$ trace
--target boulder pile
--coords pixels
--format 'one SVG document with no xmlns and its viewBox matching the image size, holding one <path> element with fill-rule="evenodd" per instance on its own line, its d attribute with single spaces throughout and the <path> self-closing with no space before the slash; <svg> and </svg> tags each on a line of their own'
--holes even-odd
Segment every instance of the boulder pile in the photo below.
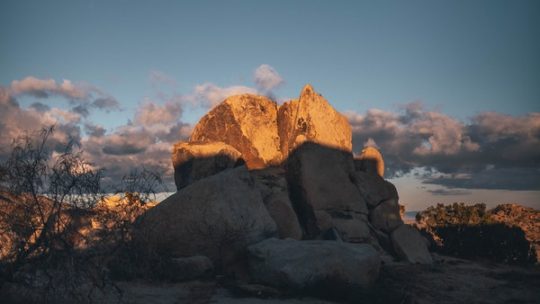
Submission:
<svg viewBox="0 0 540 304">
<path fill-rule="evenodd" d="M 224 270 L 242 260 L 253 281 L 278 287 L 287 286 L 298 289 L 312 288 L 329 280 L 345 286 L 368 286 L 376 280 L 382 255 L 411 263 L 432 263 L 426 243 L 416 229 L 405 225 L 401 219 L 398 193 L 394 185 L 384 179 L 384 162 L 379 150 L 368 146 L 356 158 L 353 154 L 351 128 L 346 118 L 338 112 L 309 85 L 305 85 L 299 97 L 280 106 L 266 97 L 247 94 L 229 97 L 204 116 L 195 127 L 189 141 L 176 143 L 172 155 L 177 192 L 139 218 L 138 223 L 146 244 L 177 258 L 205 255 Z"/>
</svg>

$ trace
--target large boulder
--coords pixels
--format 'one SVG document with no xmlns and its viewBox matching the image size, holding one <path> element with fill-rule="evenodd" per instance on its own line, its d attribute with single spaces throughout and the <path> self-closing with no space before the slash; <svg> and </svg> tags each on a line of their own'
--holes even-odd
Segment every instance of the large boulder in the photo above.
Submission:
<svg viewBox="0 0 540 304">
<path fill-rule="evenodd" d="M 241 154 L 247 165 L 251 169 L 262 168 L 271 165 L 279 164 L 281 160 L 280 145 L 277 126 L 277 107 L 276 103 L 266 97 L 247 94 L 231 96 L 214 108 L 201 119 L 196 125 L 190 138 L 191 142 L 208 142 L 221 141 L 237 149 Z"/>
<path fill-rule="evenodd" d="M 240 152 L 231 146 L 221 142 L 179 142 L 174 145 L 172 153 L 172 161 L 174 169 L 174 178 L 177 189 L 180 189 L 198 180 L 215 174 L 224 170 L 238 166 L 244 163 Z"/>
<path fill-rule="evenodd" d="M 357 188 L 350 180 L 349 176 L 354 170 L 352 154 L 341 150 L 334 149 L 310 142 L 306 142 L 295 150 L 290 156 L 286 164 L 287 176 L 291 197 L 298 213 L 300 222 L 303 226 L 307 237 L 312 238 L 317 236 L 326 230 L 335 227 L 341 235 L 345 241 L 362 242 L 369 237 L 369 229 L 367 225 L 367 218 L 368 210 L 365 202 Z"/>
<path fill-rule="evenodd" d="M 356 171 L 351 174 L 351 179 L 357 187 L 367 204 L 369 208 L 373 208 L 382 202 L 386 200 L 393 199 L 398 200 L 398 193 L 395 186 L 391 183 L 383 179 L 382 177 L 361 171 Z"/>
<path fill-rule="evenodd" d="M 138 239 L 157 252 L 174 257 L 186 257 L 198 255 L 203 255 L 209 257 L 218 266 L 234 261 L 247 245 L 255 243 L 277 234 L 275 223 L 267 212 L 261 196 L 245 166 L 241 166 L 198 181 L 182 189 L 166 199 L 143 215 L 138 220 Z"/>
<path fill-rule="evenodd" d="M 260 170 L 255 170 L 250 172 L 254 178 L 257 187 L 261 192 L 263 199 L 263 201 L 270 215 L 276 223 L 280 238 L 290 238 L 298 240 L 302 238 L 303 233 L 296 214 L 290 201 L 285 172 L 282 168 L 274 167 Z"/>
<path fill-rule="evenodd" d="M 352 149 L 352 134 L 350 125 L 345 117 L 338 112 L 319 94 L 315 92 L 311 85 L 307 84 L 303 89 L 298 100 L 292 100 L 279 107 L 278 114 L 278 129 L 282 154 L 285 159 L 292 150 L 306 141 L 313 142 L 329 147 L 350 152 Z"/>
<path fill-rule="evenodd" d="M 311 292 L 326 291 L 333 288 L 350 289 L 369 287 L 378 277 L 380 265 L 380 257 L 374 248 L 367 244 L 354 244 L 342 242 L 317 240 L 305 241 L 298 241 L 290 239 L 282 240 L 272 238 L 248 247 L 248 258 L 249 268 L 252 279 L 258 282 L 281 288 Z"/>
<path fill-rule="evenodd" d="M 429 264 L 433 262 L 427 247 L 426 241 L 420 234 L 418 230 L 411 226 L 405 224 L 400 226 L 391 233 L 391 239 L 393 246 L 395 252 L 399 258 L 410 263 Z"/>
</svg>

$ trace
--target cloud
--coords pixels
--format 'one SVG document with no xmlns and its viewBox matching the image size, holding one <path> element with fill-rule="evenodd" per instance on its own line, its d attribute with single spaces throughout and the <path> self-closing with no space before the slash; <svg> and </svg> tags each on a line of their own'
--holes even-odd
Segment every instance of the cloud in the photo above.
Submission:
<svg viewBox="0 0 540 304">
<path fill-rule="evenodd" d="M 11 84 L 11 90 L 13 95 L 18 96 L 16 95 L 28 94 L 40 98 L 47 98 L 50 94 L 63 96 L 69 99 L 84 99 L 88 98 L 89 90 L 79 85 L 75 85 L 69 80 L 63 80 L 62 83 L 57 84 L 54 79 L 40 79 L 30 76 L 20 80 L 14 80 Z"/>
<path fill-rule="evenodd" d="M 95 137 L 99 137 L 97 138 L 104 136 L 106 133 L 106 129 L 99 125 L 95 125 L 91 123 L 86 123 L 84 126 L 84 131 L 90 136 Z"/>
<path fill-rule="evenodd" d="M 430 193 L 437 196 L 448 196 L 465 195 L 469 195 L 473 193 L 470 191 L 459 189 L 450 189 L 440 188 L 438 189 L 434 189 L 426 190 Z"/>
<path fill-rule="evenodd" d="M 136 123 L 146 126 L 152 126 L 158 124 L 169 124 L 174 122 L 178 120 L 182 113 L 182 107 L 180 102 L 169 101 L 162 105 L 156 103 L 151 101 L 147 101 L 137 110 L 135 118 Z"/>
<path fill-rule="evenodd" d="M 149 79 L 151 84 L 155 86 L 155 85 L 159 85 L 164 84 L 170 86 L 176 86 L 177 83 L 175 79 L 172 77 L 163 72 L 156 70 L 152 70 L 149 74 Z"/>
<path fill-rule="evenodd" d="M 14 80 L 9 87 L 3 88 L 0 97 L 4 102 L 8 99 L 14 99 L 20 96 L 27 95 L 43 99 L 53 96 L 58 96 L 68 99 L 73 106 L 73 111 L 83 116 L 88 116 L 91 108 L 96 108 L 107 112 L 120 109 L 118 101 L 114 98 L 108 95 L 98 88 L 89 84 L 81 83 L 76 84 L 69 80 L 65 79 L 59 84 L 53 79 L 40 79 L 33 76 L 29 76 L 20 80 Z"/>
<path fill-rule="evenodd" d="M 453 188 L 465 188 L 531 190 L 540 189 L 540 184 L 528 181 L 528 179 L 539 180 L 540 174 L 540 113 L 532 113 L 522 116 L 514 116 L 489 112 L 481 113 L 473 117 L 466 123 L 438 112 L 424 110 L 420 103 L 408 104 L 400 113 L 389 112 L 375 109 L 368 110 L 365 114 L 350 112 L 346 114 L 352 126 L 354 151 L 360 151 L 363 144 L 371 138 L 377 143 L 385 159 L 385 163 L 390 171 L 390 176 L 398 176 L 410 172 L 415 168 L 426 168 L 428 172 L 443 173 L 443 177 L 428 175 L 421 177 L 425 183 L 442 185 Z"/>
<path fill-rule="evenodd" d="M 196 86 L 191 94 L 184 97 L 183 99 L 191 104 L 196 106 L 200 106 L 206 108 L 210 108 L 220 103 L 228 97 L 235 95 L 247 93 L 254 94 L 258 93 L 256 89 L 244 86 L 237 86 L 221 87 L 216 85 L 212 83 L 205 83 Z"/>
<path fill-rule="evenodd" d="M 266 93 L 270 93 L 274 89 L 284 83 L 283 79 L 275 69 L 271 66 L 267 64 L 262 64 L 255 70 L 253 78 L 257 88 L 261 91 Z"/>
<path fill-rule="evenodd" d="M 91 104 L 93 107 L 104 110 L 108 111 L 115 110 L 119 110 L 120 106 L 118 102 L 115 98 L 108 96 L 104 96 L 106 97 L 101 97 L 94 100 Z"/>
<path fill-rule="evenodd" d="M 50 107 L 47 105 L 39 102 L 35 102 L 30 105 L 31 109 L 32 108 L 39 112 L 46 112 L 50 110 Z"/>
</svg>

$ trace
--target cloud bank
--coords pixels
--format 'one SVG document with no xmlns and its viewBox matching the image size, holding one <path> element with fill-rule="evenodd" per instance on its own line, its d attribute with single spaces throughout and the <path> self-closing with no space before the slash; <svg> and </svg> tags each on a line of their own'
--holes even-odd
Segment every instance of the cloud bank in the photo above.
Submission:
<svg viewBox="0 0 540 304">
<path fill-rule="evenodd" d="M 173 173 L 169 155 L 173 144 L 190 136 L 193 126 L 182 119 L 184 112 L 196 109 L 209 109 L 232 95 L 245 93 L 258 94 L 269 94 L 284 82 L 281 76 L 270 65 L 261 65 L 253 73 L 254 87 L 241 85 L 221 86 L 208 82 L 197 85 L 187 94 L 165 94 L 159 87 L 167 86 L 174 89 L 176 82 L 172 77 L 158 71 L 150 71 L 149 80 L 156 91 L 156 97 L 143 97 L 130 120 L 116 128 L 108 130 L 88 118 L 92 111 L 120 111 L 120 103 L 114 98 L 91 84 L 65 80 L 58 82 L 52 79 L 41 79 L 30 76 L 0 88 L 0 158 L 5 158 L 12 140 L 26 132 L 56 124 L 56 129 L 51 142 L 52 150 L 69 140 L 81 145 L 85 158 L 99 168 L 107 168 L 105 184 L 118 180 L 133 169 L 143 167 L 160 172 L 166 182 L 172 183 Z M 412 103 L 404 106 L 397 112 L 370 109 L 364 113 L 350 112 L 345 113 L 353 129 L 353 148 L 357 153 L 365 146 L 378 147 L 384 155 L 388 178 L 413 172 L 423 183 L 442 186 L 442 189 L 430 190 L 432 195 L 465 195 L 476 189 L 540 190 L 540 113 L 530 113 L 521 117 L 491 112 L 479 113 L 465 122 L 436 111 L 428 111 L 419 103 Z M 59 96 L 67 101 L 67 108 L 54 107 L 46 102 L 49 96 Z M 36 99 L 29 107 L 22 107 L 16 99 L 22 96 L 30 96 Z"/>
<path fill-rule="evenodd" d="M 513 116 L 492 112 L 485 112 L 474 116 L 466 123 L 439 112 L 427 111 L 418 103 L 412 103 L 404 107 L 402 112 L 398 113 L 372 109 L 363 114 L 352 112 L 346 113 L 353 130 L 353 143 L 355 151 L 359 151 L 362 144 L 369 141 L 379 146 L 384 156 L 389 176 L 397 176 L 411 172 L 414 168 L 423 168 L 428 171 L 421 178 L 425 184 L 441 185 L 450 188 L 481 189 L 540 190 L 540 117 L 540 113 L 532 113 L 522 116 Z"/>
</svg>

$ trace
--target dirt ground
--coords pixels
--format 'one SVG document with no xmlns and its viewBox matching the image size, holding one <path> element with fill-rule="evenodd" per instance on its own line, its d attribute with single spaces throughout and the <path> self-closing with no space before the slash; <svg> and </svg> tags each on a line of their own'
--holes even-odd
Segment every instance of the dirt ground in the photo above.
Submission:
<svg viewBox="0 0 540 304">
<path fill-rule="evenodd" d="M 220 280 L 195 281 L 179 283 L 125 282 L 115 282 L 121 293 L 113 292 L 92 296 L 95 303 L 172 304 L 205 304 L 209 303 L 224 304 L 274 304 L 283 303 L 298 304 L 311 303 L 318 304 L 341 303 L 395 303 L 399 304 L 458 303 L 488 303 L 503 304 L 540 303 L 540 266 L 522 267 L 458 259 L 444 256 L 435 255 L 434 265 L 413 265 L 395 262 L 389 262 L 381 267 L 380 277 L 376 284 L 368 290 L 354 290 L 348 294 L 340 294 L 339 299 L 319 299 L 303 295 L 286 293 L 268 287 L 252 284 L 238 284 L 224 283 Z M 9 303 L 27 303 L 24 298 L 16 296 L 20 289 L 13 289 L 9 293 L 9 288 L 0 292 L 4 296 L 6 291 L 11 295 L 3 298 L 2 303 L 7 299 L 11 299 Z"/>
<path fill-rule="evenodd" d="M 128 303 L 204 303 L 233 304 L 316 303 L 402 303 L 407 304 L 442 303 L 503 303 L 507 304 L 530 303 L 540 303 L 540 266 L 522 267 L 471 261 L 442 256 L 435 256 L 436 262 L 432 266 L 397 263 L 386 264 L 381 269 L 380 279 L 370 290 L 351 294 L 343 297 L 339 301 L 325 300 L 295 295 L 274 294 L 268 297 L 257 296 L 257 291 L 251 293 L 243 287 L 243 293 L 222 286 L 214 281 L 151 285 L 147 283 L 120 282 L 119 286 L 125 291 L 123 299 Z M 259 294 L 268 295 L 263 289 Z"/>
</svg>

